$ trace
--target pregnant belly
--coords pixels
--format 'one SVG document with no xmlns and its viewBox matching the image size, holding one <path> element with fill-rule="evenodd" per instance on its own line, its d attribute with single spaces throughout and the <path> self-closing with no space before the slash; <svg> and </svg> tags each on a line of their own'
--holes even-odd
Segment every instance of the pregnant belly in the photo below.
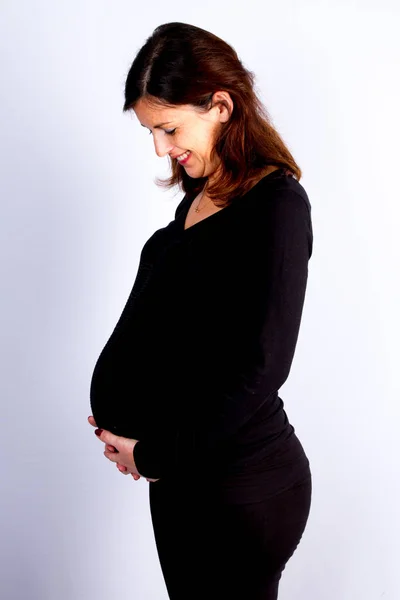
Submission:
<svg viewBox="0 0 400 600">
<path fill-rule="evenodd" d="M 91 396 L 90 402 L 92 414 L 98 427 L 110 431 L 116 435 L 138 440 L 143 438 L 148 427 L 146 427 L 145 421 L 142 417 L 142 412 L 138 407 L 135 411 L 134 403 L 130 401 L 129 406 L 125 405 L 111 397 L 105 398 L 96 394 Z"/>
<path fill-rule="evenodd" d="M 112 432 L 117 435 L 140 440 L 159 428 L 165 427 L 172 418 L 172 406 L 178 398 L 177 375 L 169 364 L 164 352 L 160 352 L 160 344 L 145 347 L 141 344 L 139 350 L 134 349 L 132 344 L 128 349 L 121 345 L 107 344 L 100 355 L 94 369 L 90 386 L 90 404 L 93 416 L 98 427 Z"/>
<path fill-rule="evenodd" d="M 186 359 L 181 340 L 168 331 L 170 321 L 159 311 L 158 318 L 142 319 L 142 323 L 127 317 L 122 326 L 115 329 L 96 362 L 90 385 L 90 406 L 97 425 L 118 435 L 140 440 L 173 422 L 173 414 L 182 390 L 186 368 Z"/>
<path fill-rule="evenodd" d="M 142 439 L 151 425 L 148 415 L 149 403 L 149 391 L 148 378 L 144 370 L 143 361 L 139 361 L 133 352 L 122 352 L 108 343 L 103 350 L 98 359 L 93 372 L 90 387 L 90 404 L 93 416 L 98 427 L 112 432 L 118 435 L 135 439 Z"/>
</svg>

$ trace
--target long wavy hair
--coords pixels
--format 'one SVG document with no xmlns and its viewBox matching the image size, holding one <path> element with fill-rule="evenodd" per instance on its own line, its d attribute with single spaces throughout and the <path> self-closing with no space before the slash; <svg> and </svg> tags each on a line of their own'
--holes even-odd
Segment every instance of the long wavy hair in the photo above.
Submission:
<svg viewBox="0 0 400 600">
<path fill-rule="evenodd" d="M 233 197 L 243 195 L 260 177 L 269 165 L 285 168 L 299 181 L 302 173 L 285 143 L 272 124 L 268 112 L 254 90 L 255 74 L 243 66 L 236 52 L 229 44 L 210 32 L 196 26 L 179 22 L 170 22 L 157 27 L 136 55 L 126 78 L 124 112 L 133 109 L 140 99 L 145 99 L 148 104 L 155 107 L 174 108 L 188 103 L 201 112 L 206 112 L 211 106 L 214 92 L 223 90 L 229 93 L 233 102 L 233 109 L 228 122 L 222 124 L 213 141 L 211 160 L 218 156 L 219 170 L 215 182 L 207 187 L 207 195 L 220 207 L 226 206 Z M 204 186 L 209 177 L 191 178 L 179 162 L 169 157 L 171 164 L 171 176 L 166 179 L 155 178 L 156 185 L 167 188 L 177 185 L 186 193 L 196 195 Z"/>
</svg>

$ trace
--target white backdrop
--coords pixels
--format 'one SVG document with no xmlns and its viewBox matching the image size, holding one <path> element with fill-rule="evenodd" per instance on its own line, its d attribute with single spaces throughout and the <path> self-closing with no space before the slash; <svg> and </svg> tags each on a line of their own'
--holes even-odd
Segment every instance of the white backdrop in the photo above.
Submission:
<svg viewBox="0 0 400 600">
<path fill-rule="evenodd" d="M 282 577 L 280 600 L 399 600 L 400 516 L 398 427 L 400 390 L 396 369 L 399 362 L 399 203 L 398 172 L 399 118 L 400 10 L 397 1 L 269 1 L 180 3 L 86 0 L 62 2 L 2 0 L 1 5 L 1 312 L 1 392 L 0 597 L 5 600 L 167 599 L 151 526 L 147 482 L 122 475 L 102 454 L 103 448 L 88 422 L 90 380 L 95 361 L 118 319 L 136 275 L 140 250 L 151 233 L 170 222 L 182 193 L 157 189 L 153 178 L 167 174 L 168 159 L 156 157 L 152 138 L 133 115 L 122 113 L 124 79 L 135 54 L 157 25 L 176 20 L 207 28 L 234 46 L 245 65 L 256 73 L 258 92 L 304 173 L 302 180 L 313 208 L 314 246 L 301 331 L 291 373 L 281 393 L 289 416 L 309 456 L 313 472 L 313 503 L 306 533 Z M 207 486 L 207 473 L 198 473 Z"/>
</svg>

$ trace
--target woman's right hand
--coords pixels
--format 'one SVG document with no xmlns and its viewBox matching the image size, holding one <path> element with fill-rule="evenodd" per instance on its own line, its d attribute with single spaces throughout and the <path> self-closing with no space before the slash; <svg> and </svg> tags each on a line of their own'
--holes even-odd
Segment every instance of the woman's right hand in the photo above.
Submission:
<svg viewBox="0 0 400 600">
<path fill-rule="evenodd" d="M 116 463 L 118 469 L 124 474 L 129 474 L 128 468 L 124 466 L 119 464 L 120 463 Z M 135 480 L 136 480 L 140 479 L 140 475 L 131 472 L 131 474 Z M 147 478 L 145 479 L 149 482 L 155 482 L 159 480 L 160 479 L 155 479 Z M 115 447 L 111 446 L 109 447 L 113 448 Z M 109 450 L 112 451 L 114 450 Z"/>
<path fill-rule="evenodd" d="M 125 466 L 118 463 L 116 463 L 117 468 L 124 474 L 127 475 L 130 473 L 135 480 L 136 480 L 140 479 L 140 475 L 138 475 L 135 473 L 130 472 Z M 115 452 L 115 447 L 109 444 L 105 444 L 107 450 L 111 452 Z M 149 482 L 155 482 L 159 480 L 160 479 L 155 479 L 147 478 L 145 479 Z"/>
<path fill-rule="evenodd" d="M 140 475 L 137 474 L 130 471 L 128 473 L 128 469 L 125 466 L 118 463 L 115 463 L 117 467 L 123 474 L 128 475 L 130 472 L 135 480 L 136 480 L 140 479 Z M 112 445 L 108 444 L 104 444 L 107 451 L 112 452 L 116 452 L 116 448 Z M 97 427 L 97 425 L 93 416 L 92 415 L 87 418 L 89 422 L 92 426 Z M 155 482 L 159 480 L 160 479 L 152 479 L 146 478 L 147 481 L 151 482 Z"/>
</svg>

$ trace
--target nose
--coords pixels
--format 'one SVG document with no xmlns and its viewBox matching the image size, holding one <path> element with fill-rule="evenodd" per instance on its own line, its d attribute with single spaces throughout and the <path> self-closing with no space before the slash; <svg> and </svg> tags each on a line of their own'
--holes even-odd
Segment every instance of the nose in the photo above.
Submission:
<svg viewBox="0 0 400 600">
<path fill-rule="evenodd" d="M 170 153 L 173 147 L 169 141 L 164 139 L 156 139 L 156 137 L 154 137 L 154 143 L 155 149 L 157 156 L 162 157 Z"/>
</svg>

